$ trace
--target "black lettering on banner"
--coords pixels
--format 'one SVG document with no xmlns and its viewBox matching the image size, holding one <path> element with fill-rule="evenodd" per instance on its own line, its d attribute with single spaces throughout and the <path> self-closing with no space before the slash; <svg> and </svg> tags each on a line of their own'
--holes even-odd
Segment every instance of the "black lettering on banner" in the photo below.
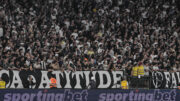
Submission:
<svg viewBox="0 0 180 101">
<path fill-rule="evenodd" d="M 152 77 L 151 82 L 151 88 L 155 88 L 158 89 L 164 88 L 168 89 L 169 88 L 177 88 L 177 86 L 180 82 L 180 73 L 178 72 L 161 72 L 155 71 L 157 72 L 152 72 L 151 75 L 151 79 Z"/>
<path fill-rule="evenodd" d="M 33 77 L 35 84 L 33 87 L 34 88 L 49 88 L 50 74 L 55 74 L 57 81 L 57 87 L 60 88 L 74 88 L 83 89 L 87 88 L 87 87 L 92 76 L 94 76 L 97 83 L 97 88 L 119 88 L 121 79 L 123 76 L 123 72 L 121 71 L 78 71 L 74 72 L 68 71 L 60 72 L 62 71 L 55 71 L 51 72 L 38 70 L 30 71 L 31 70 L 25 71 L 26 70 L 21 71 L 11 70 L 0 70 L 0 76 L 5 82 L 6 80 L 6 88 L 25 88 L 27 87 L 28 77 L 30 75 Z M 150 76 L 151 76 L 151 88 L 161 89 L 162 88 L 177 88 L 177 86 L 180 82 L 180 73 L 178 72 L 172 72 L 174 73 L 168 72 L 159 72 L 155 71 L 157 72 L 152 72 Z"/>
<path fill-rule="evenodd" d="M 28 70 L 17 71 L 15 70 L 1 70 L 0 73 L 0 77 L 2 77 L 2 79 L 6 81 L 6 88 L 28 88 L 27 81 L 28 83 L 28 77 L 31 75 L 35 84 L 33 87 L 34 88 L 49 88 L 50 76 L 52 74 L 54 74 L 57 80 L 57 87 L 60 88 L 71 88 L 86 89 L 89 84 L 91 77 L 94 76 L 97 83 L 97 88 L 115 88 L 114 84 L 119 85 L 120 85 L 120 82 L 123 76 L 123 71 L 78 71 L 74 72 L 68 71 L 60 72 L 62 71 L 53 71 L 53 72 L 37 70 L 32 71 Z M 117 87 L 119 87 L 118 85 Z"/>
</svg>

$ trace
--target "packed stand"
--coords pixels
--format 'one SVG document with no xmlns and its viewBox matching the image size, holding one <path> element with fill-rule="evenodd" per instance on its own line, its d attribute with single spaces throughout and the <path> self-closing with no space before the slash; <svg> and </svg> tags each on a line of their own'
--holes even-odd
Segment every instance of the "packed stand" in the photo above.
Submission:
<svg viewBox="0 0 180 101">
<path fill-rule="evenodd" d="M 137 63 L 142 62 L 147 70 L 180 71 L 180 49 L 180 28 L 176 20 L 180 17 L 180 14 L 175 0 L 1 0 L 0 3 L 0 60 L 0 69 L 31 70 L 62 70 L 60 71 L 69 70 L 73 71 L 84 70 L 126 70 L 128 74 Z"/>
</svg>

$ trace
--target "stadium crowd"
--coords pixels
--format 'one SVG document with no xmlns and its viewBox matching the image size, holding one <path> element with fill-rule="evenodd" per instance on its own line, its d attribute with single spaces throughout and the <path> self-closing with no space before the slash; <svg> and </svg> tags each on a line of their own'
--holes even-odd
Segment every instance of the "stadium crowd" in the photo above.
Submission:
<svg viewBox="0 0 180 101">
<path fill-rule="evenodd" d="M 125 70 L 130 74 L 131 68 L 141 62 L 144 64 L 145 69 L 149 70 L 176 71 L 180 71 L 180 49 L 180 28 L 177 22 L 180 13 L 177 7 L 175 0 L 1 0 L 0 3 L 0 66 L 1 69 L 29 70 L 39 69 L 44 70 L 70 70 L 74 71 L 79 70 Z"/>
</svg>

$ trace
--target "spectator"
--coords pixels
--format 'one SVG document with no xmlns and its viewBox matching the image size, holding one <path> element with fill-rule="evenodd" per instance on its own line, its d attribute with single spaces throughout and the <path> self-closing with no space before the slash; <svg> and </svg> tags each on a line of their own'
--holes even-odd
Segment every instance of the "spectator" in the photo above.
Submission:
<svg viewBox="0 0 180 101">
<path fill-rule="evenodd" d="M 144 76 L 145 72 L 144 74 L 144 67 L 141 61 L 140 63 L 139 61 L 138 66 L 138 71 L 137 69 L 138 75 L 139 76 L 138 79 L 139 77 Z"/>
<path fill-rule="evenodd" d="M 31 88 L 32 90 L 33 86 L 34 85 L 36 84 L 34 83 L 33 80 L 32 76 L 28 76 L 27 80 L 26 81 L 24 89 L 25 88 Z"/>
<path fill-rule="evenodd" d="M 41 64 L 41 60 L 39 58 L 38 61 L 34 63 L 34 67 L 33 65 L 34 69 L 42 69 Z"/>
<path fill-rule="evenodd" d="M 146 62 L 144 65 L 144 68 L 145 74 L 143 75 L 148 76 L 149 76 L 149 72 L 151 71 L 150 68 L 147 64 Z"/>
<path fill-rule="evenodd" d="M 96 82 L 94 77 L 91 77 L 90 83 L 89 84 L 87 88 L 91 89 L 95 89 L 96 87 Z"/>
<path fill-rule="evenodd" d="M 51 65 L 52 69 L 55 70 L 60 70 L 60 69 L 59 65 L 57 61 L 54 61 Z"/>
<path fill-rule="evenodd" d="M 121 82 L 121 89 L 129 89 L 129 85 L 127 80 L 126 77 L 124 77 Z"/>
<path fill-rule="evenodd" d="M 6 88 L 6 82 L 0 78 L 0 89 Z"/>
<path fill-rule="evenodd" d="M 49 85 L 51 89 L 56 89 L 57 87 L 57 81 L 54 74 L 51 74 L 50 80 L 50 84 Z"/>
</svg>

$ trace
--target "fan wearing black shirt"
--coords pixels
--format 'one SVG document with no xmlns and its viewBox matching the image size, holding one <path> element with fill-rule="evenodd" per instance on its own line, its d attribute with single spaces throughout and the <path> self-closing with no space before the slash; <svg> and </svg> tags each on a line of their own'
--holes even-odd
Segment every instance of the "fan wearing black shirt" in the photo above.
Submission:
<svg viewBox="0 0 180 101">
<path fill-rule="evenodd" d="M 33 85 L 35 85 L 34 81 L 33 83 L 33 78 L 30 76 L 28 76 L 28 78 L 25 84 L 25 88 L 31 88 L 32 90 Z"/>
</svg>

